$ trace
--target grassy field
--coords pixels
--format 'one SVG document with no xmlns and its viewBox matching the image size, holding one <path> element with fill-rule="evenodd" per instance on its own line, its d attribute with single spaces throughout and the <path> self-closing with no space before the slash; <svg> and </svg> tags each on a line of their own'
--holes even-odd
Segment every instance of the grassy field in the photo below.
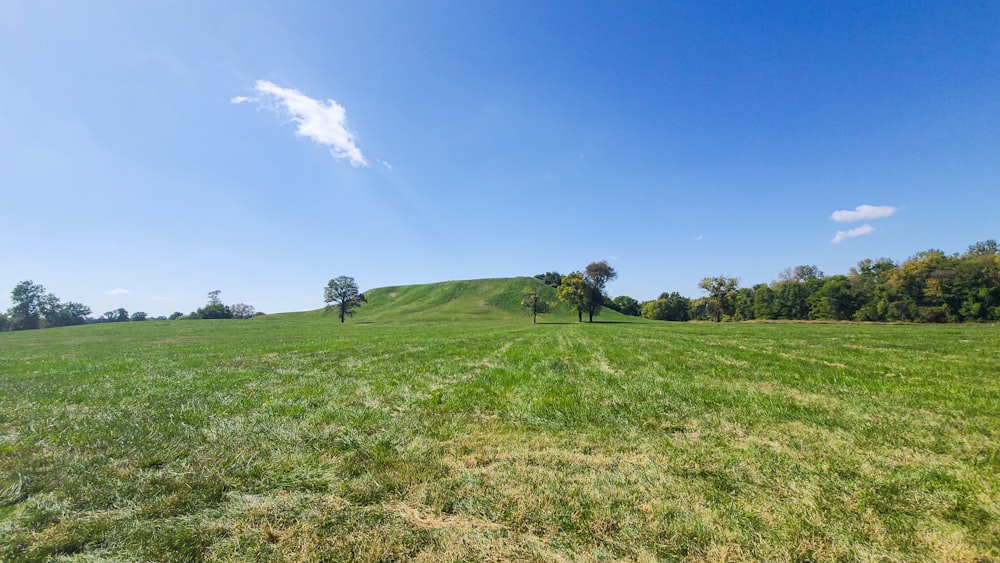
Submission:
<svg viewBox="0 0 1000 563">
<path fill-rule="evenodd" d="M 244 321 L 171 321 L 100 325 L 0 334 L 0 560 L 399 560 L 880 560 L 1000 561 L 1000 329 L 990 326 L 811 324 L 717 324 L 633 322 L 605 311 L 597 324 L 578 324 L 569 312 L 540 317 L 541 325 L 515 314 L 512 293 L 526 281 L 489 280 L 370 291 L 370 304 L 345 325 L 318 313 L 275 315 Z"/>
</svg>

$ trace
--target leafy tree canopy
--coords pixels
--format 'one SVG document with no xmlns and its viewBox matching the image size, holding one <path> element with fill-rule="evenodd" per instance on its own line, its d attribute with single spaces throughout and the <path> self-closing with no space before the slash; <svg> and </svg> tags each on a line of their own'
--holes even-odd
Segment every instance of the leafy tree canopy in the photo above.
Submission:
<svg viewBox="0 0 1000 563">
<path fill-rule="evenodd" d="M 346 315 L 353 314 L 353 311 L 362 304 L 366 302 L 365 296 L 360 292 L 357 284 L 353 278 L 348 276 L 340 276 L 330 280 L 324 289 L 324 300 L 326 304 L 326 311 L 337 310 L 339 319 L 343 324 Z"/>
<path fill-rule="evenodd" d="M 641 316 L 641 306 L 639 302 L 630 296 L 618 296 L 613 299 L 613 303 L 620 313 L 632 316 Z"/>
</svg>

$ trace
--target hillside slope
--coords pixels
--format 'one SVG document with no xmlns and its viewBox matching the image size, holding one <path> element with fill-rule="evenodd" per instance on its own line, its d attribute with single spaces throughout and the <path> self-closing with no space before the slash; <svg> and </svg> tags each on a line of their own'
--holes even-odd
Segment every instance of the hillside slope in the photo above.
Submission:
<svg viewBox="0 0 1000 563">
<path fill-rule="evenodd" d="M 508 278 L 467 280 L 415 285 L 376 288 L 365 292 L 367 303 L 358 309 L 354 318 L 355 322 L 399 320 L 448 321 L 491 318 L 504 319 L 526 318 L 527 314 L 520 305 L 524 290 L 528 288 L 539 289 L 544 300 L 557 304 L 552 312 L 538 317 L 540 322 L 563 322 L 576 320 L 576 313 L 557 300 L 556 290 L 531 277 Z M 638 320 L 605 308 L 596 320 Z"/>
</svg>

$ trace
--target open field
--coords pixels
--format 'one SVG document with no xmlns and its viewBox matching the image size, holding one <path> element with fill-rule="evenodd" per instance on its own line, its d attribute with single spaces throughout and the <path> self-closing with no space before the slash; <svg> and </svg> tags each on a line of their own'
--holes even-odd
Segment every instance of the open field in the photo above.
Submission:
<svg viewBox="0 0 1000 563">
<path fill-rule="evenodd" d="M 344 325 L 317 313 L 277 315 L 246 321 L 170 321 L 87 326 L 0 334 L 0 560 L 95 559 L 134 560 L 607 560 L 1000 560 L 1000 329 L 989 326 L 794 324 L 557 323 L 533 325 L 524 317 L 495 312 L 457 322 L 416 315 L 396 319 L 373 298 L 374 305 Z M 572 321 L 566 313 L 547 320 Z"/>
</svg>

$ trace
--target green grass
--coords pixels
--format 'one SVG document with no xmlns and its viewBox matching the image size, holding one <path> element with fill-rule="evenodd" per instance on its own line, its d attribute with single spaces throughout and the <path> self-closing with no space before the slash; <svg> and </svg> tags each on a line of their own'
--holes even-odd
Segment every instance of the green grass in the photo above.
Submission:
<svg viewBox="0 0 1000 563">
<path fill-rule="evenodd" d="M 523 279 L 464 282 L 372 290 L 366 307 L 342 326 L 333 314 L 279 314 L 247 321 L 178 321 L 101 325 L 0 334 L 0 560 L 441 560 L 925 560 L 990 561 L 1000 559 L 1000 334 L 993 326 L 810 324 L 578 323 L 568 310 L 540 317 L 538 326 L 516 310 Z M 626 320 L 605 310 L 598 320 Z"/>
</svg>

